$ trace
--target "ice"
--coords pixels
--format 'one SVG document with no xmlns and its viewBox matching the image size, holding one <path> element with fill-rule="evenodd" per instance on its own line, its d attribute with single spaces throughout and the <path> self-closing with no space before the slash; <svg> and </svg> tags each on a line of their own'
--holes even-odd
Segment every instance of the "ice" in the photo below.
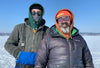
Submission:
<svg viewBox="0 0 100 68">
<path fill-rule="evenodd" d="M 99 44 L 100 40 L 100 36 L 83 36 L 83 37 L 86 41 L 91 52 L 93 59 L 93 61 L 95 68 L 100 68 L 100 42 Z M 15 58 L 8 53 L 4 48 L 4 45 L 9 36 L 0 36 L 0 68 L 14 68 L 15 64 Z"/>
<path fill-rule="evenodd" d="M 8 36 L 0 36 L 0 68 L 14 68 L 15 64 L 15 58 L 8 53 L 4 48 L 4 45 L 6 41 L 8 38 Z"/>
<path fill-rule="evenodd" d="M 87 43 L 92 55 L 93 59 L 93 61 L 95 68 L 100 68 L 100 42 L 99 44 L 100 40 L 100 36 L 83 36 Z"/>
</svg>

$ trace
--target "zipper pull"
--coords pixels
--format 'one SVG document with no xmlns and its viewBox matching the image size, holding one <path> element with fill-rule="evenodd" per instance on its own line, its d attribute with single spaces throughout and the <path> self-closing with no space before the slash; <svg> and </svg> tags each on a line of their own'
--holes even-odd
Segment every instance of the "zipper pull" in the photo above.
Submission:
<svg viewBox="0 0 100 68">
<path fill-rule="evenodd" d="M 35 34 L 37 30 L 35 29 L 33 31 Z"/>
</svg>

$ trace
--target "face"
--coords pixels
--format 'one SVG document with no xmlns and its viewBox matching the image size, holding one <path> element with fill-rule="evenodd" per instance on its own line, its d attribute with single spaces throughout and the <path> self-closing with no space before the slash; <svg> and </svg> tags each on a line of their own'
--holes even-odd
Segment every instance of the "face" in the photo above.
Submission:
<svg viewBox="0 0 100 68">
<path fill-rule="evenodd" d="M 59 17 L 57 20 L 59 26 L 65 28 L 69 26 L 70 26 L 70 17 L 68 16 L 61 16 L 63 17 Z"/>
<path fill-rule="evenodd" d="M 31 10 L 32 16 L 35 22 L 37 22 L 41 19 L 42 15 L 42 11 L 38 9 L 33 9 Z"/>
<path fill-rule="evenodd" d="M 57 20 L 59 26 L 61 30 L 65 33 L 69 33 L 70 25 L 70 17 L 68 16 L 61 16 L 63 17 L 59 17 Z"/>
</svg>

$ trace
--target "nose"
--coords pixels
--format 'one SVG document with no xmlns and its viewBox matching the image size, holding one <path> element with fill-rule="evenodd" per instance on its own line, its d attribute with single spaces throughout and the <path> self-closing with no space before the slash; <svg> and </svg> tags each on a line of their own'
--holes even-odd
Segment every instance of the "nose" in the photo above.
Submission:
<svg viewBox="0 0 100 68">
<path fill-rule="evenodd" d="M 62 22 L 62 27 L 66 28 L 68 25 L 69 24 L 65 21 Z"/>
<path fill-rule="evenodd" d="M 67 22 L 63 20 L 63 23 Z"/>
</svg>

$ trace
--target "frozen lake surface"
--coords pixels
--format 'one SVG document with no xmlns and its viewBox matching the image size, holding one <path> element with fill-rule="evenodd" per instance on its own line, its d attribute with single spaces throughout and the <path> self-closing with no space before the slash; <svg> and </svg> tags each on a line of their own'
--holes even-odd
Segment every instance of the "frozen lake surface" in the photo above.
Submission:
<svg viewBox="0 0 100 68">
<path fill-rule="evenodd" d="M 100 40 L 100 36 L 83 36 L 87 43 L 92 55 L 93 59 L 93 61 L 95 68 L 100 68 L 100 42 L 99 44 Z M 15 58 L 8 53 L 4 48 L 4 45 L 9 36 L 0 36 L 0 68 L 14 68 L 15 62 Z"/>
</svg>

